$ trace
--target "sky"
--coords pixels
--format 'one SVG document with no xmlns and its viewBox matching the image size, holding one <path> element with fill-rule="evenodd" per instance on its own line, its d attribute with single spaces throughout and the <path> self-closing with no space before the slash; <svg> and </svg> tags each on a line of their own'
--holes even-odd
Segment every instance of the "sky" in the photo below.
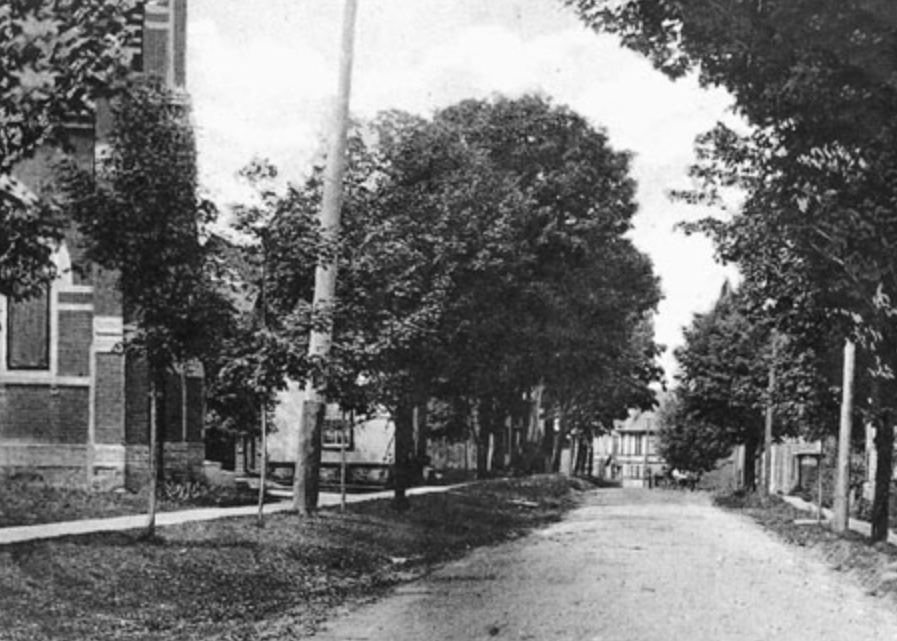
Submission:
<svg viewBox="0 0 897 641">
<path fill-rule="evenodd" d="M 485 98 L 498 94 L 511 97 L 536 92 L 572 109 L 607 131 L 612 147 L 633 152 L 632 173 L 637 182 L 639 208 L 631 238 L 653 260 L 664 294 L 655 323 L 657 340 L 669 348 L 661 360 L 669 378 L 676 365 L 671 351 L 682 343 L 682 331 L 694 314 L 708 311 L 732 270 L 714 263 L 711 242 L 700 236 L 687 237 L 673 226 L 717 212 L 670 201 L 668 191 L 691 186 L 686 170 L 694 158 L 693 139 L 720 120 L 731 120 L 729 96 L 720 90 L 702 90 L 692 77 L 672 83 L 638 55 L 621 48 L 613 38 L 588 31 L 560 0 L 358 0 L 351 111 L 354 117 L 369 117 L 384 109 L 400 109 L 423 115 L 466 98 Z M 336 0 L 190 0 L 188 31 L 188 88 L 193 100 L 202 184 L 221 205 L 247 197 L 235 174 L 254 157 L 270 158 L 288 180 L 301 181 L 323 147 L 335 94 L 343 2 Z"/>
</svg>

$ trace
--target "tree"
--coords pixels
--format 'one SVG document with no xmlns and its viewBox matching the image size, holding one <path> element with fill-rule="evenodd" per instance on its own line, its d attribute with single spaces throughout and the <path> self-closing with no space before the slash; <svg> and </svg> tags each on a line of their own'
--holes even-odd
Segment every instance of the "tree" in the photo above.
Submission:
<svg viewBox="0 0 897 641">
<path fill-rule="evenodd" d="M 15 167 L 35 154 L 41 146 L 65 142 L 68 125 L 75 121 L 93 117 L 95 100 L 113 93 L 129 64 L 127 14 L 137 3 L 133 0 L 109 3 L 99 0 L 13 0 L 0 6 L 0 60 L 4 61 L 0 81 L 0 215 L 0 295 L 21 298 L 36 293 L 56 276 L 51 256 L 64 234 L 65 223 L 47 203 L 37 203 L 11 175 Z"/>
<path fill-rule="evenodd" d="M 715 470 L 720 460 L 730 455 L 732 451 L 732 443 L 728 433 L 705 421 L 695 414 L 689 414 L 685 408 L 682 392 L 678 388 L 665 397 L 658 410 L 658 452 L 669 467 L 675 469 L 700 473 Z"/>
<path fill-rule="evenodd" d="M 215 328 L 220 326 L 225 308 L 210 283 L 200 235 L 203 227 L 214 219 L 214 209 L 198 195 L 194 140 L 184 103 L 153 79 L 131 85 L 113 104 L 114 121 L 108 154 L 100 160 L 95 176 L 70 167 L 64 172 L 63 183 L 68 200 L 67 206 L 85 238 L 88 259 L 115 272 L 126 324 L 125 350 L 134 363 L 147 367 L 150 399 L 150 482 L 149 533 L 154 531 L 156 481 L 162 442 L 159 436 L 158 398 L 166 375 L 208 352 L 215 342 Z"/>
<path fill-rule="evenodd" d="M 685 345 L 675 352 L 681 368 L 675 396 L 665 414 L 667 446 L 676 459 L 689 458 L 684 449 L 695 446 L 694 463 L 705 469 L 714 455 L 726 455 L 736 444 L 745 446 L 744 487 L 752 488 L 756 485 L 754 461 L 764 439 L 764 413 L 771 410 L 775 418 L 772 439 L 798 435 L 808 438 L 822 438 L 836 433 L 838 410 L 838 368 L 839 346 L 836 334 L 817 324 L 818 333 L 790 334 L 774 328 L 763 310 L 754 310 L 750 296 L 741 289 L 733 289 L 727 282 L 712 310 L 708 314 L 697 315 L 685 332 Z M 775 386 L 769 389 L 769 373 L 775 371 Z M 707 443 L 694 445 L 703 438 Z"/>
<path fill-rule="evenodd" d="M 620 364 L 632 331 L 659 300 L 659 291 L 648 260 L 623 238 L 635 211 L 633 182 L 628 175 L 629 154 L 610 149 L 605 133 L 590 126 L 581 116 L 534 95 L 515 100 L 465 101 L 436 114 L 434 123 L 447 129 L 467 149 L 478 150 L 477 163 L 469 162 L 473 175 L 450 184 L 483 184 L 491 173 L 494 177 L 476 203 L 490 203 L 489 194 L 504 196 L 483 215 L 466 224 L 473 239 L 484 235 L 486 242 L 476 246 L 451 313 L 459 317 L 446 328 L 454 394 L 479 399 L 480 447 L 484 449 L 490 435 L 497 436 L 515 399 L 542 384 L 548 397 L 565 403 L 565 411 L 574 408 L 573 395 L 564 393 L 565 384 L 582 377 L 584 370 L 603 374 L 605 381 L 626 377 Z M 579 397 L 598 394 L 595 388 Z"/>
<path fill-rule="evenodd" d="M 620 380 L 644 393 L 656 370 L 649 365 L 656 352 L 652 333 L 644 331 L 644 320 L 660 297 L 649 260 L 622 237 L 635 210 L 627 155 L 609 149 L 606 136 L 575 114 L 535 96 L 515 100 L 465 101 L 425 119 L 390 111 L 357 128 L 350 138 L 341 242 L 323 249 L 337 254 L 341 276 L 333 311 L 334 343 L 329 362 L 314 365 L 327 382 L 327 398 L 359 411 L 375 407 L 388 408 L 396 423 L 396 505 L 404 505 L 404 488 L 412 476 L 414 420 L 434 397 L 450 407 L 468 407 L 477 417 L 480 451 L 485 454 L 490 437 L 501 447 L 502 427 L 534 387 L 561 386 L 562 373 L 569 381 L 589 370 L 593 387 L 580 390 L 578 407 L 608 414 L 610 406 L 586 402 L 586 397 L 609 391 Z M 290 188 L 292 214 L 276 218 L 277 232 L 272 234 L 272 296 L 287 301 L 284 308 L 309 302 L 308 249 L 314 245 L 301 212 L 314 211 L 320 200 L 322 174 L 317 168 L 303 186 Z M 621 412 L 633 395 L 614 395 Z M 481 455 L 480 473 L 487 464 Z"/>
<path fill-rule="evenodd" d="M 707 448 L 714 453 L 740 445 L 745 447 L 744 487 L 753 489 L 756 485 L 754 461 L 762 442 L 766 387 L 771 356 L 769 348 L 769 328 L 753 323 L 740 310 L 736 295 L 727 285 L 710 313 L 696 316 L 690 327 L 685 330 L 685 344 L 675 352 L 680 368 L 675 419 L 685 419 L 685 424 L 680 426 L 680 435 L 691 441 L 699 436 L 709 438 L 712 444 Z"/>
<path fill-rule="evenodd" d="M 892 249 L 897 233 L 892 213 L 897 202 L 897 137 L 897 88 L 893 47 L 897 33 L 897 12 L 892 2 L 816 0 L 753 2 L 694 0 L 676 3 L 648 0 L 609 3 L 583 0 L 572 2 L 589 24 L 619 34 L 626 44 L 649 55 L 658 67 L 675 76 L 696 68 L 703 83 L 726 87 L 735 98 L 737 110 L 754 129 L 744 136 L 720 126 L 703 140 L 704 155 L 695 175 L 705 181 L 706 194 L 723 185 L 741 185 L 748 195 L 745 205 L 729 224 L 706 225 L 722 244 L 724 255 L 737 261 L 750 261 L 753 254 L 769 255 L 770 246 L 789 260 L 764 266 L 781 283 L 796 274 L 814 285 L 815 304 L 843 317 L 844 337 L 853 337 L 874 356 L 869 374 L 882 390 L 877 415 L 882 418 L 878 450 L 885 458 L 892 438 L 894 405 L 897 394 L 897 337 L 892 302 L 897 294 L 897 266 Z M 873 540 L 885 537 L 890 474 L 876 483 Z M 771 313 L 784 314 L 795 299 L 787 300 L 783 312 L 777 302 Z"/>
<path fill-rule="evenodd" d="M 278 170 L 266 160 L 254 160 L 239 173 L 254 191 L 253 202 L 234 207 L 234 230 L 240 234 L 240 243 L 221 242 L 217 257 L 222 266 L 222 283 L 235 301 L 236 310 L 220 347 L 214 357 L 210 374 L 213 383 L 209 392 L 209 406 L 218 421 L 218 428 L 234 433 L 260 435 L 262 456 L 259 492 L 258 525 L 263 527 L 263 506 L 266 489 L 268 425 L 275 403 L 275 393 L 286 389 L 288 379 L 303 380 L 308 374 L 307 344 L 309 323 L 304 317 L 297 325 L 296 304 L 291 297 L 285 307 L 283 292 L 284 265 L 276 262 L 275 248 L 282 251 L 285 247 L 271 239 L 278 229 L 278 218 L 289 217 L 303 235 L 307 250 L 299 253 L 300 262 L 290 266 L 290 276 L 306 274 L 314 269 L 313 250 L 315 228 L 311 219 L 302 217 L 303 212 L 293 210 L 290 194 L 279 193 L 274 185 Z M 296 257 L 297 237 L 291 234 L 287 240 Z"/>
</svg>

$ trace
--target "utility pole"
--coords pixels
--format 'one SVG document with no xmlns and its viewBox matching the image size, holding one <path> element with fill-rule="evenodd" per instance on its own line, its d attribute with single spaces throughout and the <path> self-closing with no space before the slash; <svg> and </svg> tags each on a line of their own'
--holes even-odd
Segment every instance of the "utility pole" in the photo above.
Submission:
<svg viewBox="0 0 897 641">
<path fill-rule="evenodd" d="M 339 234 L 345 168 L 354 39 L 354 27 L 358 0 L 345 0 L 343 22 L 337 99 L 333 116 L 320 213 L 321 232 L 324 242 L 336 244 Z M 325 402 L 318 386 L 321 381 L 307 380 L 299 430 L 293 502 L 294 508 L 301 514 L 306 516 L 315 512 L 318 506 L 321 441 L 321 424 Z M 309 354 L 314 361 L 324 361 L 329 355 L 331 346 L 337 271 L 336 257 L 331 255 L 320 258 L 316 269 L 313 305 L 313 322 L 309 344 Z"/>
<path fill-rule="evenodd" d="M 764 432 L 764 451 L 762 462 L 760 493 L 762 497 L 766 498 L 770 495 L 772 476 L 772 453 L 774 418 L 774 406 L 773 397 L 776 385 L 776 361 L 778 346 L 778 335 L 774 330 L 771 336 L 771 347 L 772 361 L 769 366 L 768 383 L 768 397 L 766 402 Z"/>
<path fill-rule="evenodd" d="M 261 395 L 260 410 L 261 448 L 257 522 L 258 527 L 264 527 L 264 501 L 266 493 L 268 458 L 268 446 L 267 405 L 269 388 L 266 381 Z M 268 249 L 268 229 L 264 228 L 261 234 L 262 256 L 261 285 L 260 291 L 261 317 L 262 330 L 267 341 L 268 320 L 267 315 L 267 271 Z"/>
<path fill-rule="evenodd" d="M 855 359 L 855 345 L 852 340 L 846 339 L 844 347 L 844 355 L 841 410 L 835 483 L 832 527 L 835 532 L 843 533 L 847 531 L 849 522 L 849 483 L 853 401 L 853 390 Z"/>
</svg>

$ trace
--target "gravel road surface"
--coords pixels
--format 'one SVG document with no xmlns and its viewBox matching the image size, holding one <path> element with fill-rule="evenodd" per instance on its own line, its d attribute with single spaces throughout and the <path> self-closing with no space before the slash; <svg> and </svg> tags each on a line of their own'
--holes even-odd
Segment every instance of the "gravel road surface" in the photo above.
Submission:
<svg viewBox="0 0 897 641">
<path fill-rule="evenodd" d="M 673 491 L 601 490 L 588 494 L 584 504 L 560 523 L 507 544 L 478 551 L 396 591 L 392 596 L 335 620 L 316 635 L 316 639 L 397 641 L 503 639 L 602 641 L 742 641 L 862 641 L 897 639 L 897 615 L 886 602 L 871 596 L 801 550 L 779 543 L 748 519 L 713 508 L 705 495 Z"/>
</svg>

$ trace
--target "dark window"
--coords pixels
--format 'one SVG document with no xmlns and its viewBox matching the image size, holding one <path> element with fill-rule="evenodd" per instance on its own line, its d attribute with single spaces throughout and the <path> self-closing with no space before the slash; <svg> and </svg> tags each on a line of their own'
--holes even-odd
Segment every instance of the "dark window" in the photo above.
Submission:
<svg viewBox="0 0 897 641">
<path fill-rule="evenodd" d="M 8 301 L 7 328 L 7 367 L 11 370 L 49 370 L 50 364 L 50 305 L 49 292 L 45 290 L 42 294 L 19 302 Z"/>
</svg>

